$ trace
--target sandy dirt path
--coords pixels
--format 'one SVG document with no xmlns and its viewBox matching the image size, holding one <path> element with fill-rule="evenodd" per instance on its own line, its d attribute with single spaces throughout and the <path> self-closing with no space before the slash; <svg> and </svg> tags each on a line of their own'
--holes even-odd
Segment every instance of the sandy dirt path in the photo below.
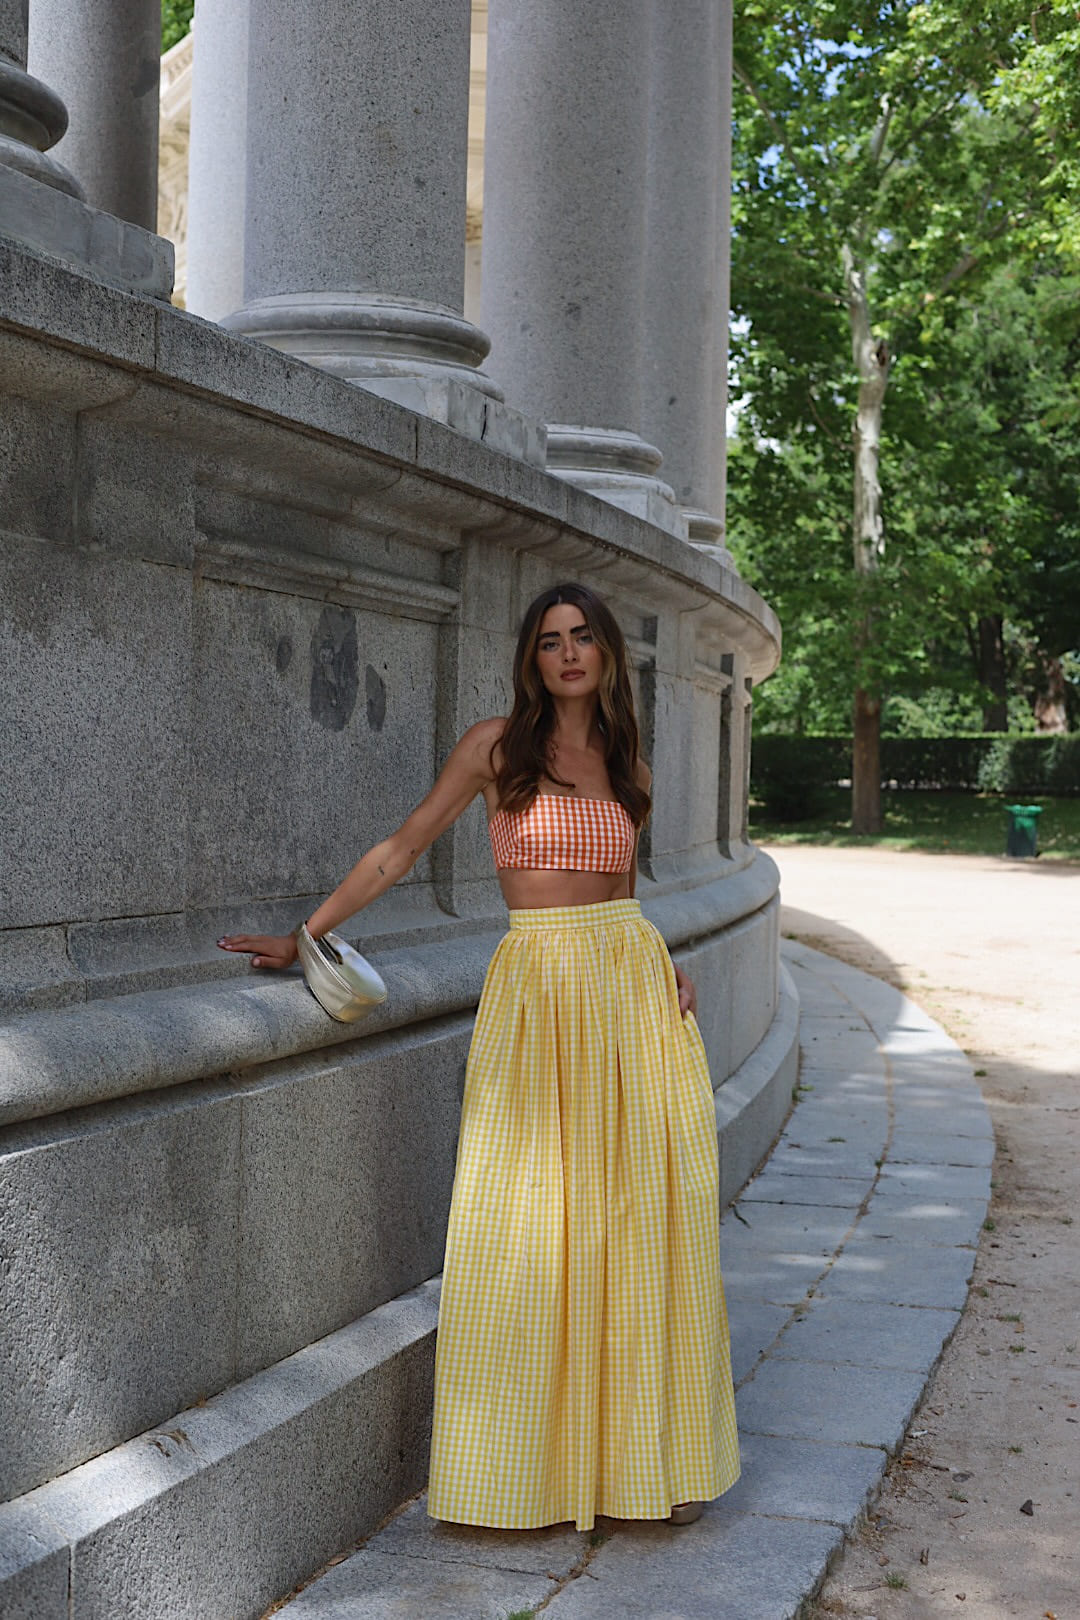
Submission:
<svg viewBox="0 0 1080 1620">
<path fill-rule="evenodd" d="M 779 846 L 769 849 L 782 871 L 783 932 L 895 983 L 941 1023 L 972 1058 L 993 1117 L 997 1146 L 991 1216 L 982 1235 L 969 1302 L 865 1529 L 846 1552 L 812 1611 L 813 1620 L 934 1620 L 944 1615 L 980 1620 L 1080 1620 L 1080 866 L 850 849 Z"/>
</svg>

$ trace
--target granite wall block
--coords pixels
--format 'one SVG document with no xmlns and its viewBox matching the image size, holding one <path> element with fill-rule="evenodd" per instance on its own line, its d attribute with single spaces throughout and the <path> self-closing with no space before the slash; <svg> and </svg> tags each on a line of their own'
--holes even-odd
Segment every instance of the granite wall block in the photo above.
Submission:
<svg viewBox="0 0 1080 1620">
<path fill-rule="evenodd" d="M 152 1100 L 111 1104 L 9 1129 L 0 1135 L 0 1434 L 0 1501 L 18 1495 L 127 1438 L 231 1380 L 235 1359 L 237 1189 L 240 1145 L 240 1104 L 221 1090 L 195 1085 Z"/>
</svg>

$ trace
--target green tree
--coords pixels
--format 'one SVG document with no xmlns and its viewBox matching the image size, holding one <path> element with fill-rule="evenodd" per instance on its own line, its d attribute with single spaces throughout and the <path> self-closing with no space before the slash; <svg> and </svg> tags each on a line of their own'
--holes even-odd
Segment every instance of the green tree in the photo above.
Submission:
<svg viewBox="0 0 1080 1620">
<path fill-rule="evenodd" d="M 835 565 L 825 567 L 840 667 L 848 670 L 854 744 L 853 827 L 867 833 L 880 827 L 879 735 L 883 689 L 926 661 L 933 635 L 948 620 L 956 587 L 956 556 L 913 524 L 905 529 L 902 567 L 893 566 L 885 544 L 884 406 L 907 356 L 921 354 L 946 328 L 956 298 L 991 270 L 1015 235 L 1039 230 L 1047 154 L 1031 134 L 1037 115 L 1022 94 L 989 102 L 1017 55 L 1024 24 L 1018 9 L 892 4 L 868 8 L 849 1 L 780 10 L 751 1 L 738 10 L 735 43 L 736 110 L 733 281 L 735 370 L 746 430 L 761 448 L 784 445 L 785 476 L 808 468 L 822 503 L 813 520 L 848 538 L 852 563 L 845 586 Z M 906 602 L 918 600 L 925 633 L 912 646 Z M 733 456 L 733 486 L 747 469 L 760 479 L 762 454 L 749 454 L 750 468 Z"/>
<path fill-rule="evenodd" d="M 191 27 L 194 9 L 194 0 L 162 0 L 162 52 L 167 50 L 187 35 Z"/>
</svg>

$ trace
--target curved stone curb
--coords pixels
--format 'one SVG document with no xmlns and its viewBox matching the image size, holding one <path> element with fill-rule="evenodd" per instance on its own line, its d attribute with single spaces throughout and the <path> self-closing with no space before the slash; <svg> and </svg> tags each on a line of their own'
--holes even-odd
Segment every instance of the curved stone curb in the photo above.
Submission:
<svg viewBox="0 0 1080 1620">
<path fill-rule="evenodd" d="M 722 1223 L 722 1254 L 731 1320 L 743 1453 L 743 1478 L 690 1529 L 604 1523 L 595 1537 L 560 1528 L 521 1535 L 433 1525 L 415 1500 L 359 1551 L 310 1585 L 282 1611 L 293 1620 L 381 1620 L 408 1611 L 432 1620 L 502 1620 L 510 1612 L 535 1609 L 558 1620 L 793 1620 L 820 1586 L 829 1564 L 878 1487 L 964 1305 L 989 1194 L 993 1139 L 987 1111 L 965 1056 L 937 1024 L 892 987 L 802 946 L 785 943 L 784 954 L 802 1001 L 800 1099 L 771 1157 Z"/>
</svg>

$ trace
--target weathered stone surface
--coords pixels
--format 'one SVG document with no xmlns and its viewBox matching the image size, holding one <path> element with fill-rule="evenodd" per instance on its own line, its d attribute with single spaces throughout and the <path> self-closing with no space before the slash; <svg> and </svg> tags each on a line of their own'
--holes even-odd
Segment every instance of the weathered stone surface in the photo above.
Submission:
<svg viewBox="0 0 1080 1620">
<path fill-rule="evenodd" d="M 990 1168 L 901 1163 L 895 1164 L 889 1161 L 883 1165 L 876 1193 L 879 1198 L 902 1197 L 909 1199 L 913 1196 L 932 1200 L 947 1201 L 951 1198 L 988 1198 L 990 1190 Z"/>
<path fill-rule="evenodd" d="M 432 1022 L 407 1036 L 390 1035 L 359 1043 L 346 1055 L 261 1078 L 243 1096 L 238 1269 L 238 1376 L 243 1377 L 360 1316 L 441 1270 L 471 1019 Z"/>
<path fill-rule="evenodd" d="M 790 1311 L 787 1307 L 732 1296 L 728 1302 L 728 1310 L 733 1376 L 736 1383 L 744 1379 L 790 1317 Z M 723 1257 L 720 1266 L 723 1272 Z"/>
<path fill-rule="evenodd" d="M 54 88 L 65 102 L 69 117 L 68 130 L 52 152 L 81 183 L 88 204 L 153 233 L 157 223 L 159 64 L 161 44 L 161 20 L 156 0 L 113 0 L 104 16 L 94 16 L 86 7 L 72 11 L 59 0 L 34 0 L 29 40 L 28 70 Z"/>
<path fill-rule="evenodd" d="M 705 1518 L 681 1531 L 665 1526 L 639 1526 L 616 1536 L 592 1558 L 588 1575 L 567 1585 L 543 1612 L 554 1620 L 608 1620 L 616 1614 L 623 1620 L 735 1620 L 795 1620 L 807 1594 L 815 1590 L 844 1533 L 837 1525 L 808 1521 L 780 1520 L 748 1515 L 731 1518 L 707 1508 Z"/>
<path fill-rule="evenodd" d="M 898 1446 L 923 1391 L 924 1375 L 909 1370 L 874 1369 L 769 1359 L 758 1368 L 752 1380 L 739 1390 L 737 1406 L 740 1429 L 749 1433 L 774 1434 L 834 1443 L 882 1447 L 891 1452 Z"/>
<path fill-rule="evenodd" d="M 165 1418 L 191 1401 L 230 1382 L 235 1362 L 236 1242 L 240 1109 L 234 1098 L 182 1093 L 150 1103 L 118 1105 L 108 1113 L 73 1116 L 7 1133 L 0 1165 L 0 1238 L 6 1258 L 2 1282 L 5 1376 L 0 1387 L 0 1430 L 6 1438 L 0 1456 L 0 1498 L 14 1497 Z"/>
<path fill-rule="evenodd" d="M 722 1207 L 736 1197 L 774 1139 L 787 1112 L 798 1061 L 798 1006 L 791 986 L 782 972 L 776 1016 L 758 1047 L 716 1092 L 716 1112 L 720 1137 L 720 1182 Z M 733 980 L 736 997 L 741 980 Z"/>
<path fill-rule="evenodd" d="M 873 1184 L 873 1177 L 855 1175 L 846 1177 L 788 1174 L 774 1171 L 770 1164 L 743 1193 L 744 1202 L 765 1202 L 807 1204 L 817 1204 L 855 1210 L 860 1206 Z"/>
<path fill-rule="evenodd" d="M 972 1248 L 912 1247 L 900 1238 L 863 1237 L 858 1233 L 846 1246 L 818 1291 L 826 1298 L 841 1294 L 853 1299 L 889 1301 L 896 1304 L 962 1309 L 976 1253 Z"/>
<path fill-rule="evenodd" d="M 722 1254 L 721 1258 L 725 1287 L 732 1299 L 754 1299 L 787 1306 L 798 1306 L 823 1275 L 828 1262 L 821 1254 L 750 1249 L 737 1255 Z"/>
<path fill-rule="evenodd" d="M 649 40 L 648 11 L 642 0 L 629 0 L 620 10 L 619 28 L 612 30 L 605 15 L 567 0 L 543 0 L 526 8 L 496 0 L 489 7 L 482 302 L 483 324 L 492 337 L 492 372 L 506 387 L 508 401 L 543 421 L 640 431 L 642 370 L 640 310 L 644 284 L 644 194 L 647 162 L 645 105 Z M 587 150 L 588 163 L 575 160 Z"/>
<path fill-rule="evenodd" d="M 977 1245 L 988 1202 L 983 1198 L 924 1198 L 914 1195 L 908 1198 L 898 1196 L 874 1197 L 859 1227 L 860 1237 L 894 1238 L 904 1245 Z"/>
<path fill-rule="evenodd" d="M 430 789 L 433 774 L 435 626 L 267 591 L 207 582 L 199 593 L 195 607 L 193 684 L 200 701 L 200 724 L 192 742 L 191 866 L 188 881 L 189 904 L 240 904 L 249 897 L 328 892 L 369 847 L 394 831 Z M 296 791 L 296 783 L 315 780 L 340 784 L 333 792 Z M 430 856 L 421 856 L 408 882 L 429 880 Z M 215 850 L 213 863 L 201 855 Z"/>
<path fill-rule="evenodd" d="M 77 514 L 76 538 L 83 545 L 117 550 L 150 561 L 190 568 L 194 559 L 194 470 L 191 452 L 165 439 L 140 435 L 129 423 L 85 416 L 80 422 L 78 438 L 79 466 L 74 490 Z M 169 502 L 162 502 L 161 488 L 169 489 Z"/>
<path fill-rule="evenodd" d="M 74 1611 L 79 1620 L 114 1620 L 118 1614 L 154 1616 L 154 1620 L 206 1620 L 210 1616 L 258 1613 L 340 1549 L 355 1541 L 420 1484 L 427 1452 L 436 1289 L 419 1289 L 163 1426 L 44 1486 L 30 1498 L 67 1537 L 73 1549 Z"/>
<path fill-rule="evenodd" d="M 521 1532 L 497 1530 L 434 1521 L 427 1514 L 425 1493 L 406 1507 L 378 1532 L 371 1549 L 381 1554 L 406 1556 L 413 1559 L 429 1558 L 446 1566 L 455 1563 L 537 1574 L 563 1575 L 576 1565 L 588 1549 L 590 1539 L 568 1524 Z"/>
<path fill-rule="evenodd" d="M 0 838 L 6 853 L 0 884 L 0 927 L 58 923 L 73 917 L 176 910 L 182 902 L 188 784 L 190 584 L 175 572 L 67 548 L 58 552 L 35 541 L 9 539 L 0 562 L 0 661 L 5 671 L 5 746 L 0 761 Z"/>
<path fill-rule="evenodd" d="M 863 1367 L 904 1368 L 926 1373 L 934 1366 L 960 1318 L 958 1310 L 916 1308 L 888 1303 L 861 1302 L 858 1309 L 853 1309 L 848 1297 L 834 1292 L 813 1299 L 805 1312 L 791 1323 L 772 1352 L 776 1359 L 854 1364 Z"/>
<path fill-rule="evenodd" d="M 431 1557 L 390 1556 L 364 1549 L 339 1565 L 288 1604 L 283 1611 L 291 1620 L 380 1620 L 410 1620 L 421 1615 L 427 1620 L 460 1620 L 466 1613 L 473 1620 L 503 1620 L 511 1613 L 530 1613 L 555 1590 L 555 1582 L 543 1574 L 509 1571 L 480 1565 L 464 1568 L 456 1561 L 439 1561 Z"/>
<path fill-rule="evenodd" d="M 889 1146 L 889 1158 L 891 1163 L 930 1164 L 972 1167 L 989 1167 L 993 1162 L 995 1149 L 993 1139 L 986 1137 L 968 1137 L 952 1133 L 950 1119 L 948 1131 L 937 1134 L 900 1130 L 895 1132 Z"/>
<path fill-rule="evenodd" d="M 709 1509 L 712 1515 L 720 1519 L 749 1514 L 772 1516 L 778 1519 L 829 1521 L 850 1531 L 879 1483 L 886 1457 L 876 1447 L 816 1442 L 747 1432 L 740 1439 L 742 1474 L 736 1485 Z M 777 1529 L 778 1542 L 783 1539 L 783 1532 Z"/>
<path fill-rule="evenodd" d="M 94 277 L 114 288 L 167 300 L 172 290 L 174 274 L 174 250 L 171 241 L 84 203 L 76 198 L 5 167 L 0 167 L 0 217 L 3 237 L 11 244 L 52 258 L 64 266 Z"/>
<path fill-rule="evenodd" d="M 722 1254 L 742 1254 L 750 1249 L 778 1252 L 802 1251 L 825 1257 L 833 1254 L 852 1228 L 853 1218 L 850 1210 L 821 1205 L 739 1200 L 736 1211 L 728 1211 L 721 1223 Z"/>
<path fill-rule="evenodd" d="M 247 154 L 247 90 L 249 47 L 249 0 L 202 0 L 198 28 L 194 34 L 188 169 L 187 309 L 216 322 L 242 305 Z"/>
<path fill-rule="evenodd" d="M 76 445 L 74 416 L 13 396 L 0 397 L 0 513 L 4 531 L 64 542 L 70 540 L 72 529 L 72 490 Z"/>
<path fill-rule="evenodd" d="M 69 1551 L 65 1538 L 46 1516 L 23 1500 L 0 1504 L 0 1606 L 5 1620 L 69 1620 Z"/>
</svg>

